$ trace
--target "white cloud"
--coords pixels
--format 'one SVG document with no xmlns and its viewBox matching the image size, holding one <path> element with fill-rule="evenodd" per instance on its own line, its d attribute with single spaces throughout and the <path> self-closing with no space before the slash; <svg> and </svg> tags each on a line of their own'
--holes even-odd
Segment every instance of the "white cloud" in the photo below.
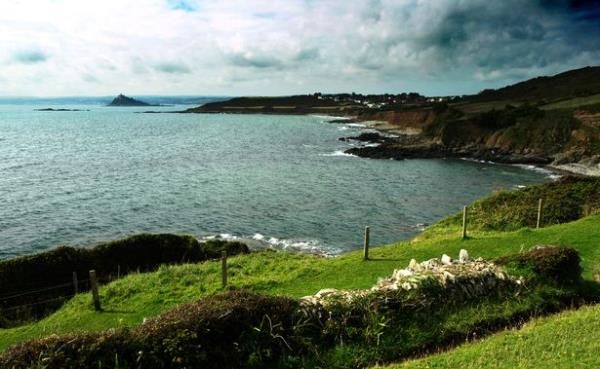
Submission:
<svg viewBox="0 0 600 369">
<path fill-rule="evenodd" d="M 105 0 L 96 2 L 76 0 L 0 0 L 0 77 L 3 95 L 111 95 L 122 91 L 131 94 L 277 94 L 316 91 L 396 91 L 417 90 L 428 93 L 475 91 L 490 83 L 501 83 L 542 71 L 550 73 L 587 64 L 599 58 L 593 42 L 573 41 L 580 25 L 573 26 L 562 12 L 546 12 L 534 0 L 527 5 L 515 0 L 493 3 L 487 1 L 387 0 L 357 1 L 331 0 L 242 1 L 162 0 Z M 537 22 L 523 22 L 526 12 L 536 15 Z M 513 11 L 517 2 L 523 12 Z"/>
</svg>

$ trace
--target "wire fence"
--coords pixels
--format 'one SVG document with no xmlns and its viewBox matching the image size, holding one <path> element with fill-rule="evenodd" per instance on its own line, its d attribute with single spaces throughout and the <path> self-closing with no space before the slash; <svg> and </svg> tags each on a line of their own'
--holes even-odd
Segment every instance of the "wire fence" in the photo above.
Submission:
<svg viewBox="0 0 600 369">
<path fill-rule="evenodd" d="M 76 295 L 72 294 L 71 295 L 61 296 L 54 298 L 48 299 L 27 304 L 12 306 L 6 308 L 2 308 L 1 307 L 0 312 L 5 312 L 16 311 L 30 307 L 41 305 L 48 304 L 52 302 L 63 301 L 63 302 L 72 297 Z"/>
<path fill-rule="evenodd" d="M 66 287 L 73 286 L 73 282 L 68 282 L 70 283 L 66 283 L 48 287 L 22 292 L 16 294 L 0 296 L 0 303 L 3 302 L 20 297 L 22 297 L 33 294 L 37 294 L 41 292 L 44 292 L 59 289 L 63 289 Z M 79 281 L 80 284 L 83 281 Z"/>
<path fill-rule="evenodd" d="M 63 302 L 73 297 L 78 293 L 91 291 L 92 287 L 91 279 L 78 279 L 75 272 L 72 280 L 65 283 L 22 291 L 9 293 L 0 296 L 0 314 L 15 313 L 39 306 L 48 305 L 54 303 Z M 97 284 L 107 284 L 118 279 L 126 274 L 131 274 L 126 271 L 123 274 L 119 266 L 116 273 L 110 273 L 107 275 L 96 277 Z M 31 300 L 25 303 L 19 303 L 19 300 Z M 139 267 L 133 273 L 139 272 Z M 19 305 L 12 305 L 16 303 Z"/>
</svg>

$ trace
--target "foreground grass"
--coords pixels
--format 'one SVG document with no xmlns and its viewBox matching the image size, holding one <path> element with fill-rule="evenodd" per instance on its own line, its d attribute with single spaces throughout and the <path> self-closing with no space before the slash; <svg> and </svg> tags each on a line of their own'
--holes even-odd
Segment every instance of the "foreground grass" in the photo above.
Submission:
<svg viewBox="0 0 600 369">
<path fill-rule="evenodd" d="M 565 312 L 549 317 L 535 319 L 529 322 L 521 329 L 502 332 L 480 341 L 465 344 L 451 351 L 423 358 L 385 367 L 387 369 L 461 368 L 551 368 L 589 368 L 598 367 L 599 360 L 597 354 L 600 349 L 600 306 L 596 305 L 577 310 Z"/>
<path fill-rule="evenodd" d="M 600 270 L 600 247 L 596 244 L 600 238 L 600 216 L 596 215 L 574 222 L 538 230 L 524 229 L 511 232 L 474 233 L 470 239 L 463 241 L 458 238 L 460 230 L 454 225 L 448 225 L 443 232 L 438 226 L 434 235 L 420 241 L 399 243 L 372 249 L 371 260 L 363 263 L 361 252 L 352 252 L 336 258 L 329 259 L 307 255 L 290 254 L 281 252 L 262 252 L 231 258 L 229 262 L 229 281 L 231 286 L 271 294 L 297 297 L 312 294 L 323 288 L 367 288 L 374 284 L 378 277 L 389 275 L 395 268 L 407 265 L 410 259 L 425 260 L 445 253 L 456 256 L 461 248 L 466 248 L 472 256 L 490 258 L 526 249 L 539 244 L 566 245 L 576 247 L 581 254 L 585 277 L 589 279 Z M 22 327 L 10 329 L 0 329 L 0 350 L 19 342 L 52 334 L 61 334 L 140 325 L 145 317 L 153 316 L 178 304 L 192 301 L 220 290 L 220 262 L 173 266 L 163 266 L 157 272 L 131 275 L 101 288 L 101 298 L 104 312 L 95 312 L 91 306 L 89 294 L 81 294 L 72 299 L 61 309 L 45 319 Z"/>
</svg>

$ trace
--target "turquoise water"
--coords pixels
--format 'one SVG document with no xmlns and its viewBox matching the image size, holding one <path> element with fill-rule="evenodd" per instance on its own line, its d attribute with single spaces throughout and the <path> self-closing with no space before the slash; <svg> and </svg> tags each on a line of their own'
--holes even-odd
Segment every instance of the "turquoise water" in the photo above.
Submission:
<svg viewBox="0 0 600 369">
<path fill-rule="evenodd" d="M 0 258 L 34 252 L 58 245 L 87 245 L 140 232 L 163 232 L 186 233 L 200 237 L 239 237 L 253 240 L 253 245 L 331 253 L 361 247 L 363 226 L 370 224 L 372 244 L 382 244 L 413 236 L 422 226 L 458 211 L 464 205 L 498 188 L 509 188 L 548 180 L 548 174 L 516 167 L 455 160 L 374 160 L 340 155 L 350 144 L 338 141 L 338 137 L 359 134 L 361 127 L 325 123 L 327 118 L 307 116 L 136 114 L 141 108 L 108 108 L 96 105 L 51 106 L 55 108 L 91 109 L 87 112 L 33 112 L 46 106 L 21 105 L 0 105 Z M 151 109 L 175 110 L 179 107 Z"/>
</svg>

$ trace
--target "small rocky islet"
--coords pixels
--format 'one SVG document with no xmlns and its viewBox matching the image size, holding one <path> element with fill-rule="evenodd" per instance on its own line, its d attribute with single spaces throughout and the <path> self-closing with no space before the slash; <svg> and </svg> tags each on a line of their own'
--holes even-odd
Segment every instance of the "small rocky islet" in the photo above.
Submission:
<svg viewBox="0 0 600 369">
<path fill-rule="evenodd" d="M 120 94 L 112 100 L 107 106 L 112 107 L 129 107 L 150 106 L 156 106 L 140 100 L 135 99 L 131 97 L 126 96 L 122 94 Z"/>
</svg>

